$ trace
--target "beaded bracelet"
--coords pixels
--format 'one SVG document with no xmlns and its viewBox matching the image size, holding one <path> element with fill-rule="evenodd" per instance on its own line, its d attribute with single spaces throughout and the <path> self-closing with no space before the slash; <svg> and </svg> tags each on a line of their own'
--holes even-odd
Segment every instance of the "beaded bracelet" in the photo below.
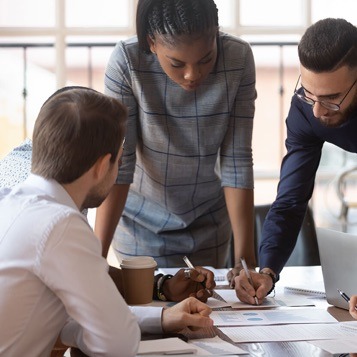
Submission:
<svg viewBox="0 0 357 357">
<path fill-rule="evenodd" d="M 165 281 L 170 279 L 174 276 L 170 274 L 160 276 L 157 282 L 156 291 L 157 298 L 162 301 L 167 301 L 167 299 L 163 292 L 163 286 Z"/>
<path fill-rule="evenodd" d="M 154 279 L 153 292 L 153 300 L 159 300 L 158 296 L 157 295 L 157 286 L 158 280 L 165 274 L 160 273 L 160 274 L 155 275 Z"/>
</svg>

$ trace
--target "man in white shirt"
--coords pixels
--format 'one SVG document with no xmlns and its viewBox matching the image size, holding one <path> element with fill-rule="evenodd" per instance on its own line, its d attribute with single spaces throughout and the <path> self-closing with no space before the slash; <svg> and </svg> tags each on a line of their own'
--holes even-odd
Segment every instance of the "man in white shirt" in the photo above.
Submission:
<svg viewBox="0 0 357 357">
<path fill-rule="evenodd" d="M 169 309 L 138 307 L 129 309 L 109 275 L 107 261 L 101 256 L 101 245 L 81 211 L 86 208 L 96 207 L 104 200 L 114 183 L 120 163 L 125 130 L 126 110 L 120 102 L 88 88 L 70 87 L 58 91 L 45 102 L 41 109 L 34 128 L 31 173 L 25 181 L 14 187 L 0 189 L 0 356 L 49 356 L 57 340 L 67 346 L 77 347 L 88 355 L 123 356 L 134 356 L 137 350 L 141 332 L 176 332 L 188 326 L 204 327 L 213 325 L 209 316 L 210 308 L 192 297 Z"/>
</svg>

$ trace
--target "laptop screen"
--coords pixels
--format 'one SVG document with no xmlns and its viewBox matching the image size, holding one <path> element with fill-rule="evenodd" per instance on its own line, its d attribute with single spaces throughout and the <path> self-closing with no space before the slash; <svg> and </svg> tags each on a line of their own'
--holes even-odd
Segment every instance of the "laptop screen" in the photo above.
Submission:
<svg viewBox="0 0 357 357">
<path fill-rule="evenodd" d="M 322 271 L 326 293 L 327 302 L 332 305 L 348 310 L 348 304 L 339 294 L 338 289 L 343 291 L 349 296 L 357 294 L 357 235 L 350 234 L 323 228 L 317 228 L 316 230 Z"/>
</svg>

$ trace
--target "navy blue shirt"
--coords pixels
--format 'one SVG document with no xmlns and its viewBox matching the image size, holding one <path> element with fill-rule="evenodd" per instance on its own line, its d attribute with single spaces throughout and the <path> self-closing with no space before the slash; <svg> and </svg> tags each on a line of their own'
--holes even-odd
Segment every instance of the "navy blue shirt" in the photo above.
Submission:
<svg viewBox="0 0 357 357">
<path fill-rule="evenodd" d="M 287 132 L 286 146 L 287 152 L 282 163 L 277 196 L 265 220 L 259 254 L 260 268 L 269 267 L 276 273 L 280 273 L 294 248 L 309 200 L 313 192 L 316 173 L 320 161 L 322 149 L 324 142 L 329 142 L 349 152 L 357 153 L 357 111 L 354 111 L 347 122 L 337 128 L 329 128 L 320 123 L 314 116 L 311 106 L 300 101 L 297 97 L 293 96 L 289 113 L 286 120 Z"/>
</svg>

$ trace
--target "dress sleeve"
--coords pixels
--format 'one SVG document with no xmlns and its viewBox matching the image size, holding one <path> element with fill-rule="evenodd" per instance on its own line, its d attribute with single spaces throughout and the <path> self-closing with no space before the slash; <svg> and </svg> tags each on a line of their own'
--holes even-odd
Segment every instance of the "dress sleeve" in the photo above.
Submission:
<svg viewBox="0 0 357 357">
<path fill-rule="evenodd" d="M 128 109 L 128 115 L 125 146 L 122 158 L 122 164 L 120 168 L 120 176 L 117 177 L 117 184 L 128 184 L 132 183 L 135 168 L 136 156 L 137 130 L 138 104 L 133 92 L 132 65 L 124 42 L 119 42 L 114 49 L 107 66 L 105 74 L 105 93 L 120 100 Z"/>
<path fill-rule="evenodd" d="M 252 147 L 252 141 L 253 121 L 255 109 L 255 101 L 257 96 L 255 85 L 255 64 L 253 54 L 249 44 L 242 42 L 239 51 L 231 49 L 236 61 L 236 68 L 242 73 L 230 115 L 229 122 L 229 126 L 221 147 L 221 153 L 220 157 L 222 186 L 227 186 L 241 188 L 252 189 L 254 185 L 253 170 Z"/>
<path fill-rule="evenodd" d="M 287 131 L 287 136 L 286 143 L 287 153 L 282 162 L 278 191 L 276 199 L 265 219 L 262 235 L 262 241 L 260 245 L 259 260 L 260 267 L 270 267 L 275 273 L 280 273 L 290 256 L 295 246 L 298 234 L 302 224 L 308 203 L 313 193 L 316 172 L 318 168 L 321 156 L 323 141 L 315 135 L 308 119 L 308 110 L 304 111 L 297 99 L 293 97 L 292 104 L 286 121 Z"/>
</svg>

